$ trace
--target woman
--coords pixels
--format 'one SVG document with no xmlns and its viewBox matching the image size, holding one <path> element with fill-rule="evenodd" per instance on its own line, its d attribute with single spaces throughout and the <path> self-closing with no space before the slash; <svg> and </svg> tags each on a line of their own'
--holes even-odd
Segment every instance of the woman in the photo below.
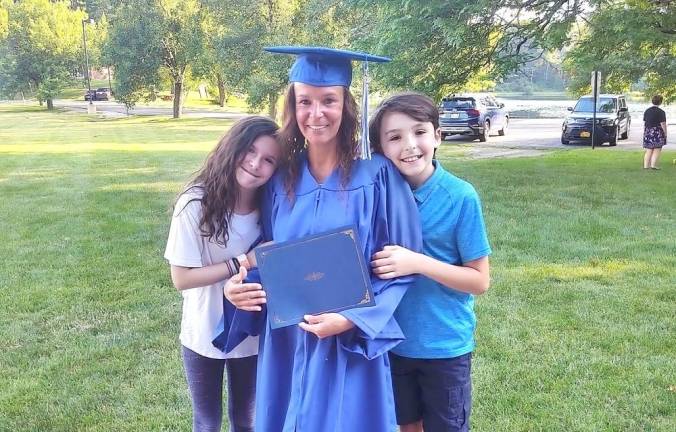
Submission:
<svg viewBox="0 0 676 432">
<path fill-rule="evenodd" d="M 254 338 L 246 338 L 226 355 L 212 346 L 213 331 L 224 312 L 222 289 L 224 281 L 237 272 L 239 266 L 245 268 L 249 265 L 245 254 L 260 235 L 259 214 L 259 191 L 274 173 L 281 151 L 275 137 L 278 127 L 271 119 L 252 115 L 235 123 L 210 154 L 203 167 L 177 199 L 164 256 L 170 263 L 172 281 L 183 297 L 183 308 L 180 337 L 184 367 L 193 406 L 193 432 L 219 431 L 222 423 L 222 393 L 224 369 L 227 373 L 230 432 L 253 432 L 254 405 L 258 341 Z"/>
<path fill-rule="evenodd" d="M 644 129 L 643 146 L 646 150 L 644 156 L 643 168 L 648 169 L 659 170 L 657 163 L 661 152 L 661 148 L 666 145 L 667 135 L 666 113 L 659 107 L 664 99 L 661 95 L 656 95 L 651 98 L 653 106 L 647 109 L 644 113 Z"/>
<path fill-rule="evenodd" d="M 299 55 L 290 72 L 290 82 L 284 104 L 283 124 L 279 137 L 285 149 L 286 168 L 274 176 L 267 188 L 268 196 L 263 206 L 265 231 L 268 239 L 281 242 L 351 224 L 357 226 L 365 261 L 387 244 L 405 244 L 417 251 L 421 247 L 421 237 L 417 212 L 410 189 L 390 162 L 379 154 L 368 160 L 356 160 L 358 119 L 355 101 L 349 91 L 352 76 L 351 59 L 364 60 L 382 59 L 359 53 L 321 48 L 281 47 L 267 50 Z M 385 281 L 372 276 L 371 280 L 377 306 L 307 317 L 300 325 L 272 330 L 266 320 L 261 324 L 256 405 L 256 430 L 269 432 L 390 431 L 396 427 L 388 356 L 384 354 L 404 338 L 392 315 L 412 278 L 408 277 Z M 257 310 L 264 301 L 259 284 L 240 284 L 241 278 L 235 277 L 226 284 L 226 297 L 239 308 Z M 237 310 L 235 321 L 247 313 Z"/>
</svg>

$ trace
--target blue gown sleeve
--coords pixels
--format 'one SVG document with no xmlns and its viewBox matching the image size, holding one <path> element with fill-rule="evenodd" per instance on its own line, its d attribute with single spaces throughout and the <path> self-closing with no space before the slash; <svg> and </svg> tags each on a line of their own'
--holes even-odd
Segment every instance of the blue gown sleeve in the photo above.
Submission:
<svg viewBox="0 0 676 432">
<path fill-rule="evenodd" d="M 223 314 L 214 332 L 214 337 L 212 340 L 212 345 L 222 351 L 227 352 L 226 349 L 228 335 L 236 309 L 223 295 Z"/>
<path fill-rule="evenodd" d="M 243 341 L 248 336 L 255 336 L 259 335 L 265 325 L 266 313 L 266 306 L 262 305 L 262 311 L 258 312 L 251 312 L 236 309 L 224 296 L 223 301 L 224 316 L 215 332 L 215 336 L 212 343 L 215 347 L 226 353 L 230 352 Z M 273 193 L 272 182 L 269 182 L 264 188 L 261 203 L 260 221 L 263 241 L 268 241 L 272 239 L 271 217 L 273 209 Z M 257 268 L 254 268 L 249 271 L 245 282 L 255 282 L 260 283 L 260 275 Z"/>
<path fill-rule="evenodd" d="M 228 353 L 235 348 L 249 336 L 258 336 L 265 324 L 266 310 L 265 305 L 262 306 L 262 311 L 256 312 L 243 311 L 236 308 L 223 296 L 224 315 L 216 332 L 216 337 L 212 340 L 212 344 L 221 351 Z M 245 282 L 253 282 L 260 283 L 260 276 L 257 268 L 252 268 L 247 276 Z"/>
<path fill-rule="evenodd" d="M 413 282 L 414 275 L 387 280 L 378 279 L 372 272 L 371 279 L 376 305 L 372 307 L 351 309 L 340 313 L 354 323 L 357 328 L 339 335 L 339 343 L 345 350 L 363 355 L 370 360 L 385 353 L 402 341 L 404 336 L 393 315 L 407 288 Z M 366 249 L 368 263 L 373 254 L 387 245 L 399 245 L 418 252 L 422 249 L 422 236 L 418 210 L 409 186 L 394 167 L 389 162 L 381 170 L 376 180 L 376 198 L 371 230 Z"/>
</svg>

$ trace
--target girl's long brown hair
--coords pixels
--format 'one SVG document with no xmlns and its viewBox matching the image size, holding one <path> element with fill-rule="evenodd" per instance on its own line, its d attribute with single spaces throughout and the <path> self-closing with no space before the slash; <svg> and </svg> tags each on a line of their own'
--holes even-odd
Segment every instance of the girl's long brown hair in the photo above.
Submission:
<svg viewBox="0 0 676 432">
<path fill-rule="evenodd" d="M 295 185 L 300 173 L 300 155 L 305 151 L 305 138 L 298 127 L 296 115 L 296 104 L 294 84 L 290 83 L 286 92 L 282 117 L 282 126 L 278 134 L 279 140 L 282 144 L 284 155 L 285 177 L 284 182 L 287 195 L 293 198 Z M 357 135 L 359 126 L 356 102 L 348 89 L 344 88 L 344 100 L 341 124 L 338 131 L 338 153 L 339 167 L 341 171 L 341 182 L 344 186 L 348 182 L 352 165 L 358 153 L 357 142 Z"/>
<path fill-rule="evenodd" d="M 236 170 L 254 141 L 262 136 L 270 136 L 276 138 L 278 127 L 276 123 L 267 117 L 257 116 L 249 116 L 237 121 L 220 140 L 217 145 L 209 154 L 202 168 L 198 171 L 185 189 L 179 196 L 197 188 L 202 194 L 201 198 L 194 198 L 187 202 L 197 201 L 201 202 L 202 213 L 199 226 L 202 236 L 211 239 L 220 245 L 226 246 L 229 239 L 228 233 L 232 215 L 239 196 L 239 186 L 236 179 Z"/>
</svg>

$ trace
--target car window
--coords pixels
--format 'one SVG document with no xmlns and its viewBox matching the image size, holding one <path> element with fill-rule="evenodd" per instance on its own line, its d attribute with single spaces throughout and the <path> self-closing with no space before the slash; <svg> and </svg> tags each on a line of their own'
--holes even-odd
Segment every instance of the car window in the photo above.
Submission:
<svg viewBox="0 0 676 432">
<path fill-rule="evenodd" d="M 616 105 L 616 99 L 610 98 L 608 99 L 600 99 L 598 104 L 597 107 L 598 112 L 605 113 L 612 113 L 616 111 L 617 110 Z"/>
<path fill-rule="evenodd" d="M 599 98 L 596 112 L 601 113 L 612 113 L 616 111 L 616 98 Z M 577 103 L 574 109 L 575 112 L 593 112 L 593 98 L 580 98 Z"/>
<path fill-rule="evenodd" d="M 455 98 L 448 100 L 442 100 L 442 108 L 447 109 L 465 109 L 474 108 L 475 104 L 475 100 L 472 98 Z"/>
</svg>

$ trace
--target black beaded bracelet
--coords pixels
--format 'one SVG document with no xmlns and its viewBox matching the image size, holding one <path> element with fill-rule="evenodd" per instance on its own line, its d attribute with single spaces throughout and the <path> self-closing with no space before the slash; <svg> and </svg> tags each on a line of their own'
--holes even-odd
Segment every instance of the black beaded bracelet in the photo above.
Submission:
<svg viewBox="0 0 676 432">
<path fill-rule="evenodd" d="M 233 263 L 235 269 L 235 273 L 239 273 L 240 267 L 241 265 L 238 259 L 236 258 L 232 258 L 231 262 Z"/>
</svg>

